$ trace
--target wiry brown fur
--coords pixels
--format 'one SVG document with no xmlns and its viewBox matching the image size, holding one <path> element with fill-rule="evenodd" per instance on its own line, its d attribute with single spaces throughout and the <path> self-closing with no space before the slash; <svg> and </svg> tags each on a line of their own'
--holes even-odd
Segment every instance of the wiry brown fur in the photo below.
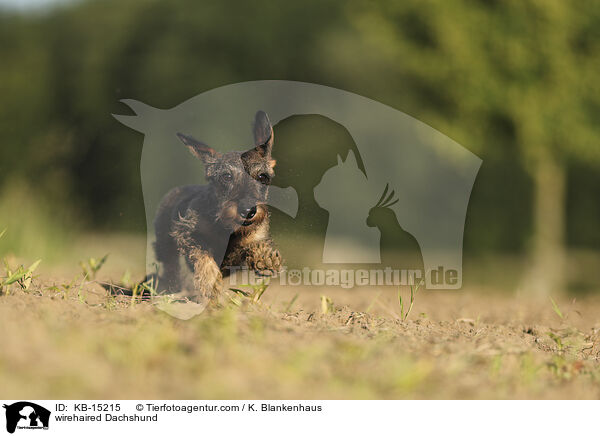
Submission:
<svg viewBox="0 0 600 436">
<path fill-rule="evenodd" d="M 266 204 L 270 180 L 274 175 L 275 162 L 271 157 L 274 136 L 271 124 L 266 114 L 260 110 L 256 115 L 254 129 L 255 147 L 245 152 L 231 152 L 222 154 L 192 138 L 181 134 L 177 135 L 194 155 L 204 162 L 208 185 L 192 185 L 175 188 L 164 197 L 159 207 L 155 220 L 156 241 L 155 246 L 156 258 L 162 265 L 161 286 L 174 293 L 181 289 L 179 258 L 183 257 L 192 272 L 195 290 L 198 295 L 212 299 L 218 298 L 223 277 L 229 274 L 231 267 L 247 267 L 265 275 L 275 274 L 281 269 L 282 260 L 280 253 L 274 246 L 269 234 L 269 214 Z"/>
</svg>

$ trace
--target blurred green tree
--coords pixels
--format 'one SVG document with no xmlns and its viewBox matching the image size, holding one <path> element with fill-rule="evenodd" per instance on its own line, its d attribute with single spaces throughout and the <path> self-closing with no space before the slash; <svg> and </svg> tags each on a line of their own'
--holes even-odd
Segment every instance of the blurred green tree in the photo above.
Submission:
<svg viewBox="0 0 600 436">
<path fill-rule="evenodd" d="M 500 152 L 495 148 L 506 148 L 510 159 L 519 160 L 531 178 L 533 190 L 533 230 L 530 244 L 531 264 L 522 284 L 525 290 L 536 295 L 565 291 L 564 258 L 566 194 L 566 168 L 570 160 L 588 162 L 598 168 L 600 159 L 598 111 L 600 107 L 599 57 L 600 39 L 600 8 L 596 2 L 586 1 L 570 4 L 557 0 L 459 1 L 428 0 L 416 2 L 347 2 L 345 10 L 347 21 L 341 29 L 332 29 L 322 42 L 323 57 L 330 59 L 329 77 L 347 87 L 366 89 L 368 94 L 389 102 L 444 132 L 486 159 Z M 505 183 L 501 174 L 494 183 Z"/>
<path fill-rule="evenodd" d="M 523 286 L 533 293 L 546 293 L 564 289 L 565 216 L 569 216 L 570 241 L 582 245 L 600 242 L 600 209 L 575 204 L 592 200 L 598 191 L 600 90 L 600 4 L 594 0 L 584 0 L 571 4 L 555 0 L 444 0 L 372 1 L 307 0 L 303 2 L 197 2 L 190 0 L 90 0 L 65 4 L 49 10 L 18 13 L 0 10 L 0 180 L 3 190 L 27 183 L 27 195 L 38 195 L 54 206 L 55 222 L 73 215 L 86 227 L 143 231 L 144 219 L 138 164 L 141 147 L 139 135 L 119 125 L 109 114 L 123 113 L 120 98 L 135 98 L 157 107 L 171 107 L 198 93 L 233 82 L 263 79 L 301 80 L 342 88 L 391 105 L 425 122 L 477 153 L 484 161 L 472 196 L 465 238 L 466 250 L 529 250 L 532 260 Z"/>
</svg>

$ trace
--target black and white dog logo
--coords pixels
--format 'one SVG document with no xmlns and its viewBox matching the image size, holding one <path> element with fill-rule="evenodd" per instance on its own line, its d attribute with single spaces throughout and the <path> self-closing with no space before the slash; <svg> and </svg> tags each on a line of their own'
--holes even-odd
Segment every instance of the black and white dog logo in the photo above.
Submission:
<svg viewBox="0 0 600 436">
<path fill-rule="evenodd" d="M 6 410 L 6 429 L 10 434 L 14 433 L 16 429 L 48 429 L 50 416 L 51 412 L 45 408 L 30 402 L 23 401 L 21 402 L 17 402 L 10 405 L 2 405 Z"/>
</svg>

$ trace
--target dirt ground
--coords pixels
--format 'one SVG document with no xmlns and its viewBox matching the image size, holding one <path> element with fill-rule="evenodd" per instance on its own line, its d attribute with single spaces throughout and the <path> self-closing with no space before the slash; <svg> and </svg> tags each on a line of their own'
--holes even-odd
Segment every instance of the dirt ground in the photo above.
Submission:
<svg viewBox="0 0 600 436">
<path fill-rule="evenodd" d="M 137 302 L 128 297 L 111 297 L 97 283 L 76 284 L 67 290 L 54 279 L 40 277 L 27 292 L 13 287 L 8 295 L 0 295 L 0 397 L 13 398 L 131 399 L 136 398 L 193 399 L 481 399 L 576 399 L 600 397 L 600 298 L 558 299 L 559 316 L 549 299 L 531 300 L 512 294 L 488 294 L 477 288 L 457 291 L 420 291 L 407 321 L 401 321 L 396 289 L 353 289 L 270 286 L 258 303 L 229 292 L 222 306 L 185 321 L 172 317 L 155 307 L 157 302 Z M 227 297 L 232 296 L 242 305 L 233 304 Z M 408 289 L 403 289 L 404 299 L 408 298 Z"/>
</svg>

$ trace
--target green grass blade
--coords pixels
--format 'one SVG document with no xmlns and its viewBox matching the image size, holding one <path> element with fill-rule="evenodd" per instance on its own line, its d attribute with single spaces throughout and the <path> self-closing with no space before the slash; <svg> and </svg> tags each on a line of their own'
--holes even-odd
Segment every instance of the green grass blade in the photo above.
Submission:
<svg viewBox="0 0 600 436">
<path fill-rule="evenodd" d="M 26 274 L 25 270 L 20 269 L 14 273 L 9 277 L 8 277 L 4 283 L 4 285 L 10 285 L 14 283 L 23 278 Z"/>
<path fill-rule="evenodd" d="M 258 302 L 267 289 L 268 288 L 268 284 L 262 283 L 263 284 L 259 285 L 255 291 L 253 298 L 254 303 L 255 302 Z"/>
<path fill-rule="evenodd" d="M 549 297 L 553 307 L 553 309 L 557 315 L 558 315 L 561 320 L 565 318 L 564 317 L 557 304 L 552 297 Z"/>
<path fill-rule="evenodd" d="M 109 255 L 110 254 L 106 254 L 98 261 L 94 267 L 93 266 L 95 272 L 99 271 L 106 261 Z"/>
<path fill-rule="evenodd" d="M 292 299 L 288 304 L 285 309 L 284 312 L 289 312 L 296 301 L 299 295 L 297 292 L 294 297 Z"/>
<path fill-rule="evenodd" d="M 377 294 L 366 309 L 365 308 L 365 313 L 369 313 L 372 308 L 379 298 L 381 296 L 382 292 L 383 291 L 379 291 Z"/>
<path fill-rule="evenodd" d="M 241 289 L 233 288 L 229 288 L 229 290 L 246 297 L 250 297 L 250 293 L 242 290 Z"/>
<path fill-rule="evenodd" d="M 33 263 L 27 270 L 26 272 L 28 275 L 32 273 L 36 270 L 40 263 L 42 259 L 39 259 Z"/>
</svg>

